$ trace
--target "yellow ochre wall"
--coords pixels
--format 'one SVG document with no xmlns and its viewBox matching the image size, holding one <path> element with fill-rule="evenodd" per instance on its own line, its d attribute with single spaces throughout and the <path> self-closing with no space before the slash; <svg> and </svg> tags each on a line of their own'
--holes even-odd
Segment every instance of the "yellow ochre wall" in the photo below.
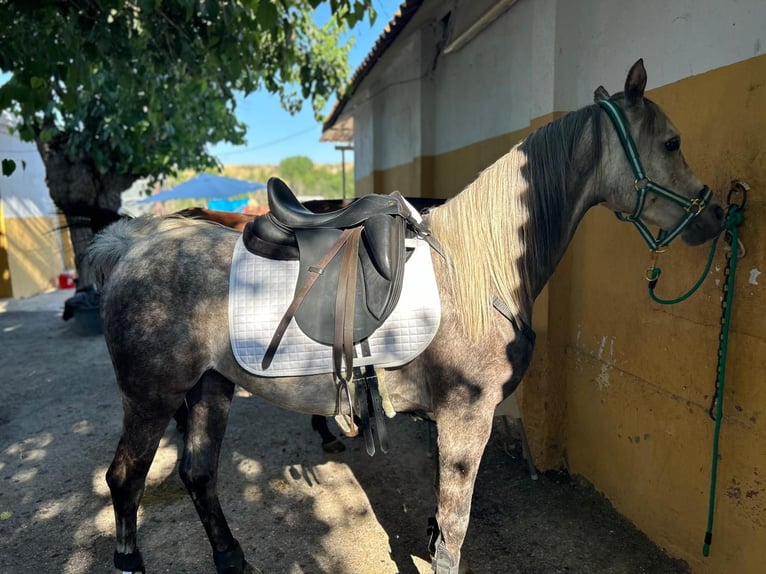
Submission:
<svg viewBox="0 0 766 574">
<path fill-rule="evenodd" d="M 715 378 L 724 259 L 722 248 L 701 290 L 687 301 L 670 307 L 650 302 L 642 276 L 648 253 L 632 226 L 621 224 L 605 210 L 595 210 L 586 218 L 550 288 L 549 352 L 565 364 L 565 423 L 560 441 L 570 472 L 585 476 L 626 516 L 668 552 L 687 561 L 695 573 L 766 573 L 766 274 L 766 236 L 762 223 L 766 215 L 766 55 L 653 89 L 648 95 L 663 107 L 683 134 L 683 151 L 692 169 L 717 192 L 723 203 L 732 179 L 741 179 L 751 186 L 741 237 L 747 255 L 738 263 L 729 348 L 713 540 L 710 558 L 700 554 L 706 525 L 714 424 L 707 415 Z M 657 291 L 660 296 L 675 297 L 691 285 L 704 267 L 708 247 L 690 248 L 679 243 L 659 260 L 663 273 Z M 530 387 L 525 388 L 525 401 L 557 401 L 552 392 L 533 399 Z M 537 453 L 545 446 L 536 442 Z"/>
<path fill-rule="evenodd" d="M 614 506 L 673 556 L 686 560 L 695 574 L 761 574 L 766 571 L 766 258 L 766 239 L 762 222 L 766 221 L 766 56 L 760 56 L 651 90 L 647 95 L 661 105 L 682 133 L 685 158 L 724 203 L 732 178 L 746 181 L 751 187 L 741 237 L 747 251 L 738 266 L 725 394 L 713 544 L 708 559 L 701 554 L 707 516 L 713 425 L 707 414 L 715 377 L 724 258 L 722 244 L 703 287 L 687 302 L 663 307 L 650 301 L 643 275 L 649 259 L 646 245 L 631 225 L 618 222 L 609 211 L 597 207 L 588 214 L 549 285 L 536 302 L 533 325 L 538 335 L 533 363 L 520 390 L 525 426 L 537 466 L 544 469 L 565 467 L 590 481 Z M 357 193 L 401 191 L 406 195 L 451 197 L 531 130 L 561 114 L 557 112 L 534 120 L 529 128 L 373 174 L 356 182 Z M 710 246 L 692 248 L 677 242 L 658 262 L 664 271 L 656 293 L 672 298 L 686 290 L 700 276 Z"/>
<path fill-rule="evenodd" d="M 62 250 L 57 229 L 60 220 L 56 217 L 41 217 L 7 218 L 4 221 L 4 230 L 7 247 L 7 259 L 8 267 L 2 271 L 11 277 L 10 292 L 0 294 L 0 296 L 20 298 L 28 297 L 55 286 L 62 269 Z"/>
</svg>

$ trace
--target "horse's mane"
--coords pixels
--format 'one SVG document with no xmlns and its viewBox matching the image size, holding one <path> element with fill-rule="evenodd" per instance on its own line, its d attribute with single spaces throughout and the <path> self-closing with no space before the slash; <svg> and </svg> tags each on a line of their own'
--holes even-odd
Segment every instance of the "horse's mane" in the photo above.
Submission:
<svg viewBox="0 0 766 574">
<path fill-rule="evenodd" d="M 563 252 L 562 240 L 569 227 L 567 208 L 570 188 L 583 185 L 593 173 L 601 158 L 600 115 L 597 106 L 589 106 L 558 119 L 537 130 L 482 172 L 476 180 L 443 206 L 432 211 L 431 229 L 449 256 L 450 285 L 463 318 L 463 325 L 467 335 L 477 337 L 487 333 L 493 319 L 492 299 L 497 295 L 518 318 L 526 302 L 533 300 L 544 273 L 550 273 Z M 594 143 L 578 156 L 579 143 L 586 138 Z"/>
</svg>

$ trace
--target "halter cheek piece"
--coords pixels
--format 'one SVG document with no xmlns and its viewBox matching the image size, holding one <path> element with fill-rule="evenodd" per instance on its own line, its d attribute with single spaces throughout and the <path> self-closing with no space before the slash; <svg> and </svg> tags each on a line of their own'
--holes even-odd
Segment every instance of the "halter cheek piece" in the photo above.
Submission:
<svg viewBox="0 0 766 574">
<path fill-rule="evenodd" d="M 688 198 L 658 184 L 647 177 L 645 173 L 634 141 L 627 127 L 627 122 L 621 109 L 613 102 L 609 100 L 601 100 L 597 103 L 606 111 L 614 126 L 634 175 L 635 179 L 634 186 L 637 193 L 636 206 L 631 214 L 625 215 L 619 212 L 614 212 L 619 220 L 633 223 L 652 251 L 665 247 L 684 230 L 691 220 L 702 212 L 708 204 L 712 196 L 712 192 L 707 186 L 703 186 L 696 198 Z M 681 206 L 686 213 L 670 231 L 660 230 L 656 239 L 641 218 L 646 200 L 647 192 L 652 192 Z"/>
</svg>

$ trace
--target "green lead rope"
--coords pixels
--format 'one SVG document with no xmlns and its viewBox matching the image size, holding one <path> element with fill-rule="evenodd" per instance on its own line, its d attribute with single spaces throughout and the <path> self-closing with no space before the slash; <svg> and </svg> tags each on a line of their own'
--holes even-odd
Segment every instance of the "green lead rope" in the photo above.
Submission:
<svg viewBox="0 0 766 574">
<path fill-rule="evenodd" d="M 735 277 L 739 246 L 738 230 L 743 220 L 742 206 L 733 204 L 728 207 L 725 227 L 727 236 L 731 249 L 727 266 L 728 276 L 725 287 L 726 291 L 723 303 L 716 385 L 710 412 L 715 407 L 715 423 L 713 441 L 710 490 L 707 525 L 702 552 L 705 557 L 709 556 L 712 539 L 714 516 L 720 430 L 723 416 L 723 405 L 725 376 L 730 326 L 735 282 Z"/>
<path fill-rule="evenodd" d="M 672 299 L 662 299 L 655 294 L 655 290 L 657 283 L 662 271 L 661 268 L 655 266 L 650 269 L 647 276 L 649 283 L 649 294 L 651 299 L 657 303 L 664 305 L 671 305 L 679 303 L 685 300 L 697 291 L 704 281 L 711 267 L 714 257 L 720 235 L 713 240 L 706 265 L 702 273 L 696 282 L 687 292 L 676 298 Z"/>
<path fill-rule="evenodd" d="M 723 310 L 722 314 L 715 390 L 711 404 L 710 413 L 715 422 L 713 441 L 710 488 L 707 527 L 704 539 L 703 552 L 704 557 L 709 556 L 714 520 L 720 429 L 723 416 L 723 399 L 730 324 L 735 281 L 735 276 L 739 247 L 738 229 L 744 219 L 743 215 L 744 199 L 742 205 L 730 204 L 724 225 L 726 240 L 731 246 L 726 269 L 727 279 L 724 286 L 725 296 L 722 304 Z M 663 305 L 676 304 L 685 300 L 698 290 L 710 270 L 720 235 L 713 241 L 704 271 L 692 287 L 684 294 L 673 299 L 663 299 L 657 296 L 654 291 L 661 273 L 661 268 L 654 266 L 648 270 L 649 294 L 652 300 Z"/>
</svg>

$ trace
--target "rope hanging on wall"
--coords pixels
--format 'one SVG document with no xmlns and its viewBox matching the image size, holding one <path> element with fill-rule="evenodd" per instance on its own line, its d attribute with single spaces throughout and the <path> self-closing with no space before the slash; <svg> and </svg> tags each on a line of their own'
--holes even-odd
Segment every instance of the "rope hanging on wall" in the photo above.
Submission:
<svg viewBox="0 0 766 574">
<path fill-rule="evenodd" d="M 726 256 L 727 261 L 724 270 L 725 280 L 722 287 L 723 295 L 721 304 L 722 310 L 715 386 L 709 410 L 709 414 L 715 423 L 713 437 L 711 472 L 707 527 L 703 547 L 703 556 L 709 556 L 713 530 L 720 430 L 723 416 L 723 398 L 730 326 L 734 291 L 735 274 L 738 259 L 744 256 L 744 248 L 739 238 L 739 228 L 744 219 L 744 211 L 749 187 L 745 182 L 733 181 L 727 200 L 728 205 L 724 225 L 724 238 L 729 247 Z M 653 301 L 665 305 L 671 305 L 684 301 L 697 291 L 708 274 L 713 260 L 720 235 L 713 241 L 705 267 L 700 277 L 686 293 L 671 299 L 664 299 L 655 295 L 655 289 L 662 270 L 656 266 L 657 255 L 662 251 L 652 250 L 652 262 L 645 276 L 649 283 L 649 295 Z"/>
</svg>

